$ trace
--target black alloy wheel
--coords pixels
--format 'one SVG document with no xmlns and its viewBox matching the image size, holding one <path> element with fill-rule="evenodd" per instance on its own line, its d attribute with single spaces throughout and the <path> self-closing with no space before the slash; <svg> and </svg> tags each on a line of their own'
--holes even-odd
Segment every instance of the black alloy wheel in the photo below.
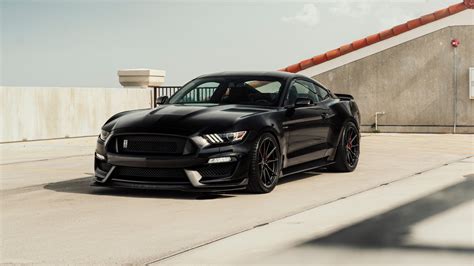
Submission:
<svg viewBox="0 0 474 266">
<path fill-rule="evenodd" d="M 252 192 L 259 193 L 267 193 L 273 190 L 277 183 L 280 175 L 281 157 L 280 149 L 275 137 L 269 133 L 263 133 L 254 146 L 251 153 L 251 166 L 249 170 L 249 183 L 247 189 Z"/>
<path fill-rule="evenodd" d="M 259 173 L 259 177 L 264 185 L 267 187 L 271 187 L 274 183 L 274 182 L 278 175 L 277 173 L 278 169 L 278 163 L 279 159 L 278 157 L 277 148 L 275 144 L 271 138 L 265 138 L 261 143 L 258 149 L 258 154 L 257 159 L 259 167 L 258 166 Z"/>
<path fill-rule="evenodd" d="M 328 169 L 339 172 L 350 172 L 354 171 L 357 166 L 359 160 L 360 150 L 360 134 L 358 129 L 356 125 L 352 122 L 346 122 L 343 127 L 342 132 L 342 138 L 337 148 L 334 164 L 330 165 Z"/>
<path fill-rule="evenodd" d="M 345 134 L 344 144 L 346 151 L 346 160 L 348 165 L 352 167 L 353 167 L 357 164 L 359 156 L 359 134 L 355 127 L 348 127 Z"/>
</svg>

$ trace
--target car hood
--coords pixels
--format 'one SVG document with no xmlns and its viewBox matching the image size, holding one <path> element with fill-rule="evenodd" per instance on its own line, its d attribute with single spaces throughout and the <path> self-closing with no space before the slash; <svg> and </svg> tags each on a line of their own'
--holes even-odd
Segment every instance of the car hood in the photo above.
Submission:
<svg viewBox="0 0 474 266">
<path fill-rule="evenodd" d="M 129 112 L 107 123 L 113 125 L 112 129 L 116 132 L 164 133 L 169 134 L 190 135 L 198 133 L 208 133 L 223 132 L 235 129 L 235 125 L 241 120 L 254 115 L 270 111 L 271 108 L 249 106 L 235 105 L 202 106 L 196 105 L 163 105 L 154 109 L 140 110 Z"/>
</svg>

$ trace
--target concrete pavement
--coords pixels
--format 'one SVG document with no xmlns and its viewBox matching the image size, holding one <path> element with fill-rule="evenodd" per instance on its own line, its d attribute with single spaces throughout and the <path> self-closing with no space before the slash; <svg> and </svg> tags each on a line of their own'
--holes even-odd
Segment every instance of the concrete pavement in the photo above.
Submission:
<svg viewBox="0 0 474 266">
<path fill-rule="evenodd" d="M 293 245 L 308 242 L 381 213 L 461 182 L 474 172 L 472 158 L 474 147 L 474 135 L 412 135 L 383 134 L 363 136 L 362 141 L 362 155 L 358 169 L 352 173 L 312 172 L 284 178 L 273 193 L 262 195 L 237 193 L 208 197 L 193 193 L 125 190 L 89 187 L 94 139 L 83 140 L 84 150 L 68 151 L 57 156 L 53 151 L 44 158 L 53 160 L 39 160 L 17 154 L 14 161 L 5 156 L 16 152 L 12 144 L 2 144 L 1 179 L 1 263 L 79 263 L 92 264 L 199 263 L 263 263 L 272 261 L 274 252 L 283 248 L 285 252 L 279 252 L 282 262 L 296 262 L 296 258 L 309 258 L 308 264 L 312 261 L 308 253 L 320 254 L 323 263 L 346 263 L 351 261 L 334 259 L 342 254 L 358 254 L 357 249 L 321 244 L 316 249 L 310 244 L 295 249 Z M 469 226 L 473 213 L 469 201 L 449 209 L 446 217 L 420 221 L 407 242 L 418 245 L 443 241 L 447 238 L 439 232 L 440 240 L 427 237 L 426 228 L 438 228 L 457 216 L 468 217 L 460 222 L 460 230 L 469 233 Z M 389 264 L 387 250 L 396 250 L 395 254 L 411 254 L 411 250 L 391 247 L 381 250 L 364 249 L 360 254 L 372 254 L 376 262 Z M 453 262 L 464 263 L 473 258 L 465 253 L 447 250 L 446 258 Z M 458 237 L 449 240 L 471 249 L 472 238 Z M 235 249 L 230 252 L 225 248 L 237 238 Z M 50 148 L 56 146 L 46 141 L 42 145 Z M 255 234 L 262 230 L 270 230 L 264 235 Z M 427 258 L 416 253 L 414 257 Z M 283 222 L 287 227 L 279 227 Z M 361 258 L 360 263 L 368 262 Z"/>
<path fill-rule="evenodd" d="M 404 237 L 398 235 L 400 231 L 395 222 L 398 217 L 390 217 L 385 221 L 378 221 L 369 225 L 366 231 L 359 233 L 358 226 L 369 223 L 373 217 L 380 217 L 402 206 L 410 206 L 418 199 L 435 194 L 439 190 L 464 182 L 467 174 L 473 172 L 474 157 L 453 162 L 419 174 L 408 177 L 299 213 L 201 247 L 187 252 L 156 261 L 155 264 L 253 264 L 320 264 L 325 265 L 354 264 L 362 265 L 371 264 L 396 264 L 471 265 L 474 261 L 474 204 L 474 186 L 470 185 L 470 193 L 462 194 L 467 198 L 447 212 L 436 211 L 435 215 L 425 217 L 421 222 L 409 223 L 410 228 Z M 402 217 L 399 222 L 406 222 L 427 211 L 421 208 L 412 208 L 417 213 Z M 402 243 L 385 243 L 395 236 L 404 238 Z M 344 235 L 334 242 L 334 235 L 341 235 L 342 231 Z M 398 254 L 401 258 L 393 258 L 393 254 Z M 373 245 L 366 241 L 376 241 Z M 358 256 L 361 251 L 365 256 Z M 474 182 L 472 175 L 470 182 Z M 438 203 L 435 207 L 442 205 Z"/>
<path fill-rule="evenodd" d="M 86 137 L 84 138 L 75 138 L 41 141 L 21 142 L 0 144 L 0 170 L 2 174 L 0 181 L 0 188 L 3 190 L 8 190 L 16 188 L 25 188 L 33 186 L 41 186 L 48 183 L 73 179 L 83 177 L 86 175 L 92 175 L 93 167 L 93 156 L 97 137 Z"/>
</svg>

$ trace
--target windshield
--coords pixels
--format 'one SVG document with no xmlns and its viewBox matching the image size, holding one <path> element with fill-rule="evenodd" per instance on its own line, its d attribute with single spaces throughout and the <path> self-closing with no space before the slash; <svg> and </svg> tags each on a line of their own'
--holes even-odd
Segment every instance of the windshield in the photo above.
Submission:
<svg viewBox="0 0 474 266">
<path fill-rule="evenodd" d="M 275 106 L 278 102 L 279 96 L 283 86 L 282 81 L 274 78 L 236 77 L 227 77 L 225 78 L 211 78 L 197 79 L 189 83 L 172 96 L 169 102 L 171 104 L 202 104 L 206 105 L 210 104 L 214 105 L 231 104 L 256 105 L 267 106 Z"/>
</svg>

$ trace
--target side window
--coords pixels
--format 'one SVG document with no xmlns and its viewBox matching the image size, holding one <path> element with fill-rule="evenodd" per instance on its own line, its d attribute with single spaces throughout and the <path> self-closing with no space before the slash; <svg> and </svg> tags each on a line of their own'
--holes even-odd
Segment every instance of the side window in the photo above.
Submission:
<svg viewBox="0 0 474 266">
<path fill-rule="evenodd" d="M 286 102 L 289 105 L 295 104 L 297 98 L 306 98 L 310 99 L 313 103 L 316 103 L 320 101 L 315 85 L 313 83 L 302 80 L 295 80 L 290 87 Z"/>
<path fill-rule="evenodd" d="M 316 88 L 319 95 L 321 101 L 329 97 L 329 92 L 325 89 L 318 85 L 316 85 Z"/>
</svg>

